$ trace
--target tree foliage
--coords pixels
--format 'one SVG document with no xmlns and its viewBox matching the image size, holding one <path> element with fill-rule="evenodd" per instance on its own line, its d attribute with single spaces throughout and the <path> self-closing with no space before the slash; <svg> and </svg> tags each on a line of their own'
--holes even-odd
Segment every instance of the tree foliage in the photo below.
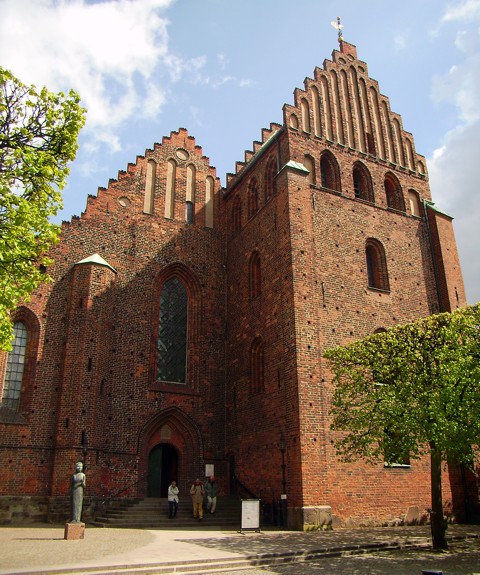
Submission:
<svg viewBox="0 0 480 575">
<path fill-rule="evenodd" d="M 69 171 L 68 164 L 75 158 L 79 132 L 85 121 L 85 111 L 80 105 L 79 96 L 72 90 L 68 95 L 51 93 L 45 88 L 38 90 L 33 86 L 24 85 L 8 71 L 0 68 L 0 349 L 9 350 L 12 334 L 10 313 L 22 300 L 26 300 L 40 282 L 49 280 L 44 267 L 50 263 L 46 255 L 47 251 L 58 239 L 59 227 L 50 221 L 62 206 L 61 191 L 65 185 Z"/>
<path fill-rule="evenodd" d="M 344 461 L 363 458 L 372 463 L 381 460 L 392 463 L 418 458 L 428 453 L 435 462 L 447 461 L 472 465 L 474 452 L 479 450 L 480 423 L 480 304 L 455 311 L 431 316 L 375 334 L 346 346 L 328 350 L 325 354 L 333 370 L 335 387 L 331 409 L 332 429 L 341 432 L 335 442 L 337 451 Z M 440 502 L 432 497 L 432 506 L 436 506 L 436 513 L 444 519 L 441 507 L 441 468 L 434 470 L 432 464 L 432 494 L 440 488 Z"/>
</svg>

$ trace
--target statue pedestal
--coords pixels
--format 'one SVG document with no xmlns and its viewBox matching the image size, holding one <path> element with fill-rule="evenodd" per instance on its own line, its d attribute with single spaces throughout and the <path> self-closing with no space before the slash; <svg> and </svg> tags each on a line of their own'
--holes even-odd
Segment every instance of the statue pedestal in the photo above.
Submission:
<svg viewBox="0 0 480 575">
<path fill-rule="evenodd" d="M 77 523 L 72 523 L 70 522 L 65 524 L 64 539 L 69 540 L 73 540 L 84 539 L 85 528 L 85 524 L 81 522 Z"/>
</svg>

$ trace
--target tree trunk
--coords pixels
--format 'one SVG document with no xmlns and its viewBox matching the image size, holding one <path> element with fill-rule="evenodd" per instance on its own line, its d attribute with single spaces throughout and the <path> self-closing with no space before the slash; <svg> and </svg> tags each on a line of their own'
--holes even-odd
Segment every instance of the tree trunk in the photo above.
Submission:
<svg viewBox="0 0 480 575">
<path fill-rule="evenodd" d="M 442 465 L 441 454 L 436 447 L 431 445 L 431 497 L 432 507 L 430 515 L 431 524 L 432 542 L 433 549 L 447 549 L 446 532 L 446 524 L 443 513 L 442 486 Z"/>
</svg>

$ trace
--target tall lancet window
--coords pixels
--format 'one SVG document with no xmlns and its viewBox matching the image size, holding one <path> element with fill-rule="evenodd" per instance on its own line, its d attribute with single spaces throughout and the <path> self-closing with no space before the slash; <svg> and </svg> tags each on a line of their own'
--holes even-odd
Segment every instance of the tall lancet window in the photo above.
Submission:
<svg viewBox="0 0 480 575">
<path fill-rule="evenodd" d="M 385 251 L 382 244 L 377 240 L 373 238 L 369 238 L 366 242 L 365 251 L 367 270 L 367 279 L 369 288 L 378 289 L 385 291 L 390 291 L 386 257 Z"/>
<path fill-rule="evenodd" d="M 264 345 L 262 339 L 259 337 L 253 341 L 250 352 L 250 392 L 252 395 L 260 393 L 264 391 L 264 376 L 265 372 L 264 365 Z"/>
<path fill-rule="evenodd" d="M 26 353 L 28 332 L 24 322 L 14 322 L 14 339 L 12 345 L 12 349 L 9 353 L 8 356 L 4 381 L 1 405 L 14 410 L 18 410 L 23 378 Z"/>
<path fill-rule="evenodd" d="M 272 156 L 268 161 L 265 173 L 265 200 L 267 201 L 273 196 L 276 191 L 276 185 L 277 163 L 276 158 Z"/>
<path fill-rule="evenodd" d="M 254 299 L 261 294 L 261 262 L 260 257 L 258 251 L 254 251 L 250 257 L 249 266 L 249 290 L 250 298 Z"/>
<path fill-rule="evenodd" d="M 157 379 L 177 383 L 186 383 L 187 338 L 188 302 L 187 290 L 184 285 L 176 276 L 164 283 L 160 296 L 160 313 L 157 346 Z"/>
<path fill-rule="evenodd" d="M 195 166 L 191 165 L 187 165 L 187 175 L 186 198 L 186 224 L 193 224 L 195 219 L 195 205 L 196 171 Z"/>
<path fill-rule="evenodd" d="M 249 218 L 253 217 L 257 213 L 259 209 L 258 194 L 258 190 L 256 178 L 255 177 L 250 180 L 248 187 L 248 214 Z"/>
</svg>

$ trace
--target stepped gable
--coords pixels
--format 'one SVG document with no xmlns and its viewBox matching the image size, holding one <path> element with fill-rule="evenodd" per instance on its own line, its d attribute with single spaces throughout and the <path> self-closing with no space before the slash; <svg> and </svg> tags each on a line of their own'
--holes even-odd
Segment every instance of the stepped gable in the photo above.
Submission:
<svg viewBox="0 0 480 575">
<path fill-rule="evenodd" d="M 305 77 L 303 89 L 294 88 L 294 104 L 283 104 L 283 125 L 275 123 L 262 130 L 262 140 L 253 142 L 252 150 L 246 150 L 244 160 L 235 162 L 235 173 L 227 173 L 227 190 L 231 190 L 243 176 L 254 160 L 266 149 L 265 145 L 275 132 L 285 127 L 291 131 L 309 135 L 340 151 L 352 152 L 360 158 L 367 157 L 394 170 L 415 176 L 424 181 L 428 180 L 425 156 L 416 153 L 413 135 L 404 129 L 401 115 L 392 111 L 389 98 L 381 93 L 378 81 L 369 77 L 367 64 L 357 58 L 357 51 L 354 45 L 341 41 L 339 50 L 333 50 L 331 60 L 325 58 L 323 68 L 315 67 L 313 78 Z"/>
<path fill-rule="evenodd" d="M 304 89 L 296 88 L 294 92 L 294 105 L 284 104 L 284 125 L 291 130 L 309 134 L 325 142 L 330 146 L 344 149 L 388 164 L 391 169 L 415 175 L 424 180 L 428 179 L 425 156 L 416 153 L 413 135 L 404 129 L 401 116 L 391 110 L 389 98 L 381 93 L 377 81 L 369 77 L 366 63 L 357 58 L 356 46 L 341 41 L 341 50 L 333 50 L 331 60 L 325 59 L 323 68 L 315 67 L 313 78 L 304 79 Z"/>
<path fill-rule="evenodd" d="M 235 165 L 235 173 L 228 173 L 226 178 L 227 184 L 227 188 L 232 189 L 245 174 L 245 168 L 249 169 L 266 150 L 269 146 L 266 146 L 272 139 L 283 127 L 281 124 L 275 123 L 271 123 L 269 128 L 263 128 L 261 134 L 262 138 L 261 141 L 254 141 L 252 145 L 252 150 L 246 150 L 244 154 L 245 158 L 244 161 L 237 161 Z"/>
<path fill-rule="evenodd" d="M 137 155 L 135 162 L 127 164 L 127 169 L 119 171 L 116 179 L 110 177 L 107 187 L 98 187 L 97 195 L 88 194 L 86 207 L 80 216 L 73 216 L 70 222 L 62 221 L 62 227 L 67 227 L 73 223 L 77 224 L 81 221 L 96 217 L 100 214 L 109 214 L 130 209 L 131 214 L 142 214 L 147 173 L 147 164 L 149 160 L 154 160 L 159 164 L 173 157 L 179 166 L 183 167 L 187 164 L 194 164 L 197 171 L 205 173 L 218 182 L 215 167 L 210 166 L 210 159 L 203 154 L 202 147 L 196 144 L 194 137 L 188 134 L 188 130 L 180 127 L 177 131 L 172 131 L 169 136 L 162 137 L 161 143 L 155 143 L 153 148 L 146 149 L 144 155 Z"/>
</svg>

